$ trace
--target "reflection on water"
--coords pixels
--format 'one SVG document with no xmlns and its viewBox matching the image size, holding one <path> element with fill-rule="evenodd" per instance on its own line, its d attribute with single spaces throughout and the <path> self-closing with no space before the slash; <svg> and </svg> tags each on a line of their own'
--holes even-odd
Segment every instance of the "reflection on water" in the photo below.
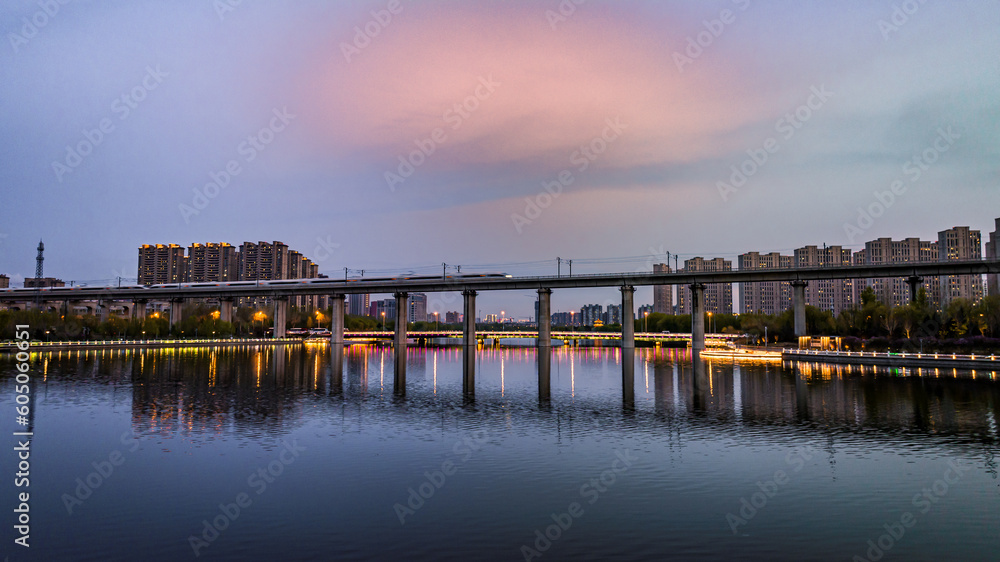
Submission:
<svg viewBox="0 0 1000 562">
<path fill-rule="evenodd" d="M 1000 412 L 1000 388 L 994 372 L 894 369 L 840 365 L 705 361 L 679 349 L 558 348 L 540 354 L 531 348 L 480 348 L 472 355 L 458 347 L 302 346 L 71 352 L 34 355 L 36 408 L 37 545 L 25 559 L 185 559 L 193 554 L 186 539 L 245 487 L 246 474 L 275 460 L 277 438 L 302 444 L 305 452 L 267 492 L 198 557 L 213 559 L 354 559 L 524 559 L 519 549 L 576 497 L 580 485 L 601 474 L 619 454 L 639 459 L 551 548 L 543 559 L 733 559 L 804 560 L 864 556 L 866 542 L 910 504 L 910 498 L 938 478 L 948 459 L 963 459 L 975 467 L 918 520 L 921 528 L 891 550 L 894 558 L 980 559 L 997 546 L 1000 500 L 995 456 Z M 788 466 L 789 450 L 805 445 L 820 451 L 777 495 L 735 534 L 726 520 L 762 482 Z M 132 432 L 140 445 L 75 514 L 67 514 L 63 495 L 121 444 L 122 431 Z M 469 442 L 478 445 L 428 500 L 401 525 L 393 506 L 401 501 Z M 11 406 L 14 362 L 1 358 L 0 409 Z M 470 435 L 488 435 L 482 447 Z"/>
</svg>

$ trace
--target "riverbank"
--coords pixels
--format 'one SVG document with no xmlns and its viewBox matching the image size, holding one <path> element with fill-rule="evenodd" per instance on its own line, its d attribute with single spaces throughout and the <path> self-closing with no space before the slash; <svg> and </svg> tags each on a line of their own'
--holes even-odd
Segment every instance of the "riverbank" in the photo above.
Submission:
<svg viewBox="0 0 1000 562">
<path fill-rule="evenodd" d="M 114 340 L 72 341 L 48 342 L 32 341 L 28 349 L 33 352 L 50 352 L 101 349 L 158 348 L 241 346 L 276 345 L 294 345 L 304 343 L 301 338 L 264 339 L 250 338 L 241 339 L 200 339 Z M 5 353 L 9 354 L 21 351 L 15 341 L 2 341 L 0 345 L 0 354 Z"/>
<path fill-rule="evenodd" d="M 995 355 L 972 355 L 929 353 L 908 353 L 844 351 L 822 351 L 787 349 L 782 352 L 782 359 L 787 360 L 842 364 L 858 364 L 894 367 L 918 367 L 998 370 L 1000 363 Z"/>
</svg>

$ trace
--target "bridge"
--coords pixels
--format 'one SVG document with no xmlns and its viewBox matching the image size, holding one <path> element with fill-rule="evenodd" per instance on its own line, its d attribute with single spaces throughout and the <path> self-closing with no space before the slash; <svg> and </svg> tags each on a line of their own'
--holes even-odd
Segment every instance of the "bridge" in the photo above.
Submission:
<svg viewBox="0 0 1000 562">
<path fill-rule="evenodd" d="M 235 282 L 160 285 L 151 287 L 74 287 L 0 290 L 0 303 L 31 303 L 97 301 L 102 315 L 119 301 L 131 301 L 133 315 L 143 310 L 150 299 L 171 301 L 170 321 L 172 326 L 180 322 L 183 302 L 187 299 L 212 298 L 220 301 L 220 320 L 231 321 L 233 300 L 238 297 L 266 297 L 274 301 L 274 338 L 283 338 L 289 297 L 304 295 L 330 295 L 332 300 L 331 344 L 344 344 L 344 299 L 347 294 L 390 293 L 396 297 L 396 310 L 406 310 L 409 292 L 462 292 L 464 299 L 463 345 L 474 347 L 477 343 L 475 299 L 479 291 L 537 290 L 539 303 L 537 347 L 551 347 L 551 294 L 554 289 L 617 287 L 622 293 L 622 318 L 634 318 L 633 294 L 636 286 L 688 285 L 692 292 L 692 348 L 697 351 L 705 348 L 705 285 L 716 283 L 790 282 L 793 289 L 794 331 L 796 336 L 806 336 L 805 291 L 808 281 L 838 279 L 906 278 L 913 299 L 924 276 L 982 275 L 1000 273 L 1000 260 L 945 261 L 872 265 L 673 273 L 645 272 L 529 277 L 431 277 L 366 280 L 307 279 L 270 281 L 257 283 Z M 621 337 L 622 348 L 634 348 L 635 335 L 633 322 L 625 321 Z M 398 322 L 393 333 L 396 349 L 405 349 L 407 337 L 406 322 Z"/>
<path fill-rule="evenodd" d="M 622 332 L 566 331 L 551 331 L 550 338 L 558 340 L 593 340 L 618 341 L 622 339 Z M 634 334 L 634 341 L 647 341 L 665 343 L 685 344 L 691 341 L 693 335 L 689 333 L 655 333 L 639 332 Z M 477 336 L 480 340 L 491 339 L 538 339 L 538 332 L 534 330 L 513 330 L 497 331 L 489 330 L 477 332 Z M 455 330 L 439 330 L 435 331 L 408 331 L 408 337 L 414 339 L 457 338 L 463 337 L 463 332 Z M 389 339 L 394 337 L 394 331 L 379 331 L 345 331 L 344 335 L 345 339 Z M 741 336 L 730 334 L 714 334 L 710 333 L 705 335 L 706 345 L 723 346 L 737 339 Z"/>
</svg>

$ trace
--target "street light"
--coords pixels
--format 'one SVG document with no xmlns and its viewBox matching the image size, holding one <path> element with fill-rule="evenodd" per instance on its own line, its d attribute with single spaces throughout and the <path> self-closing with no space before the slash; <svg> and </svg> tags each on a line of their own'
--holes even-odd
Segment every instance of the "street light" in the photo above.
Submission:
<svg viewBox="0 0 1000 562">
<path fill-rule="evenodd" d="M 436 325 L 436 331 L 439 331 L 439 314 L 438 312 L 434 312 L 435 319 Z"/>
<path fill-rule="evenodd" d="M 264 320 L 266 316 L 265 315 L 262 311 L 259 311 L 254 314 L 253 319 L 255 322 L 260 320 L 261 324 L 263 330 L 263 320 Z"/>
<path fill-rule="evenodd" d="M 708 313 L 709 319 L 709 333 L 714 333 L 713 314 L 710 310 Z"/>
<path fill-rule="evenodd" d="M 385 329 L 385 318 L 386 314 L 384 310 L 382 313 L 381 311 L 382 321 L 382 330 L 384 333 Z"/>
<path fill-rule="evenodd" d="M 644 332 L 648 333 L 648 318 L 649 312 L 645 310 L 644 315 Z"/>
</svg>

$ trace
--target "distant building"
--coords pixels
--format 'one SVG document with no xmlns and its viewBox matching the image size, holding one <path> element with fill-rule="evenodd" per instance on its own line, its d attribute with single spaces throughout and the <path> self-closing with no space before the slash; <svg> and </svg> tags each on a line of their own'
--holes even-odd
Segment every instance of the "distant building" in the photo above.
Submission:
<svg viewBox="0 0 1000 562">
<path fill-rule="evenodd" d="M 740 283 L 740 312 L 745 314 L 754 313 L 773 315 L 778 315 L 791 307 L 791 285 L 787 282 L 760 282 Z M 744 271 L 779 269 L 788 269 L 792 267 L 793 256 L 782 255 L 776 252 L 761 254 L 757 252 L 749 252 L 739 256 L 739 270 Z"/>
<path fill-rule="evenodd" d="M 184 247 L 174 244 L 161 244 L 151 245 L 145 244 L 138 249 L 138 284 L 144 285 L 187 282 L 187 260 Z"/>
<path fill-rule="evenodd" d="M 462 316 L 459 312 L 455 311 L 449 311 L 445 313 L 445 322 L 449 324 L 454 324 L 462 322 Z"/>
<path fill-rule="evenodd" d="M 499 320 L 499 315 L 495 314 L 487 314 L 485 318 L 485 323 L 497 323 Z"/>
<path fill-rule="evenodd" d="M 347 314 L 355 316 L 369 315 L 370 298 L 370 294 L 350 294 L 348 297 L 347 310 Z"/>
<path fill-rule="evenodd" d="M 655 306 L 647 304 L 639 307 L 638 310 L 638 318 L 644 318 L 648 314 L 652 314 L 655 310 Z M 671 309 L 667 314 L 673 314 L 672 306 Z"/>
<path fill-rule="evenodd" d="M 46 277 L 38 279 L 34 278 L 25 278 L 24 283 L 24 288 L 41 288 L 64 287 L 66 283 L 59 279 Z"/>
<path fill-rule="evenodd" d="M 985 258 L 992 260 L 1000 260 L 1000 218 L 995 219 L 995 230 L 989 234 L 989 239 L 986 244 L 986 253 Z M 989 295 L 1000 295 L 1000 284 L 997 274 L 989 274 L 987 277 L 987 289 Z"/>
<path fill-rule="evenodd" d="M 408 311 L 408 322 L 427 322 L 427 296 L 423 293 L 410 293 L 407 301 Z"/>
<path fill-rule="evenodd" d="M 622 322 L 622 305 L 609 305 L 603 316 L 604 324 L 608 325 L 621 324 Z"/>
<path fill-rule="evenodd" d="M 838 316 L 842 311 L 854 308 L 857 301 L 857 293 L 854 280 L 846 279 L 809 280 L 806 290 L 806 304 L 831 313 Z M 816 246 L 808 246 L 795 250 L 793 263 L 796 268 L 836 267 L 852 265 L 852 253 L 850 249 L 834 246 L 820 248 Z"/>
<path fill-rule="evenodd" d="M 396 302 L 394 298 L 375 301 L 372 301 L 369 308 L 369 316 L 375 317 L 377 319 L 381 319 L 383 316 L 383 312 L 386 320 L 390 320 L 396 318 Z"/>
<path fill-rule="evenodd" d="M 568 326 L 573 325 L 576 316 L 568 312 L 558 312 L 551 315 L 551 324 L 559 326 Z"/>
<path fill-rule="evenodd" d="M 9 288 L 9 278 L 7 275 L 1 274 L 0 275 L 0 288 Z"/>
<path fill-rule="evenodd" d="M 598 304 L 584 305 L 579 314 L 579 324 L 585 326 L 593 326 L 597 320 L 602 320 L 603 312 L 603 306 Z"/>
<path fill-rule="evenodd" d="M 715 314 L 732 314 L 732 283 L 715 283 L 706 285 L 705 294 L 705 312 L 711 312 Z M 700 256 L 689 260 L 685 260 L 683 272 L 687 273 L 694 272 L 719 272 L 732 270 L 732 262 L 721 258 L 706 260 Z M 687 285 L 678 287 L 678 307 L 681 314 L 692 314 L 691 291 Z"/>
<path fill-rule="evenodd" d="M 227 243 L 209 243 L 205 244 L 193 243 L 187 248 L 187 271 L 186 278 L 188 282 L 211 282 L 234 281 L 239 280 L 239 272 L 238 253 L 235 247 Z"/>
<path fill-rule="evenodd" d="M 911 238 L 900 240 L 893 240 L 889 238 L 880 238 L 866 243 L 865 249 L 855 252 L 853 256 L 854 265 L 872 265 L 919 262 L 938 262 L 938 243 Z M 904 277 L 870 279 L 856 283 L 859 302 L 860 306 L 860 296 L 865 287 L 871 287 L 879 301 L 891 307 L 902 306 L 910 302 L 909 286 Z M 923 285 L 930 303 L 934 306 L 940 306 L 940 284 L 937 277 L 924 277 Z"/>
<path fill-rule="evenodd" d="M 673 293 L 673 285 L 653 285 L 653 312 L 672 314 L 674 313 Z M 653 273 L 671 273 L 672 270 L 668 264 L 653 264 Z"/>
<path fill-rule="evenodd" d="M 271 243 L 262 241 L 257 243 L 247 242 L 242 243 L 239 248 L 239 280 L 276 280 L 288 278 L 289 250 L 287 245 L 278 241 Z"/>
<path fill-rule="evenodd" d="M 962 226 L 939 232 L 938 239 L 939 261 L 960 260 L 977 260 L 982 259 L 982 244 L 980 231 L 972 230 L 968 227 Z M 939 277 L 940 286 L 941 308 L 945 307 L 954 299 L 966 299 L 976 302 L 983 298 L 983 281 L 981 275 L 954 275 Z"/>
</svg>

